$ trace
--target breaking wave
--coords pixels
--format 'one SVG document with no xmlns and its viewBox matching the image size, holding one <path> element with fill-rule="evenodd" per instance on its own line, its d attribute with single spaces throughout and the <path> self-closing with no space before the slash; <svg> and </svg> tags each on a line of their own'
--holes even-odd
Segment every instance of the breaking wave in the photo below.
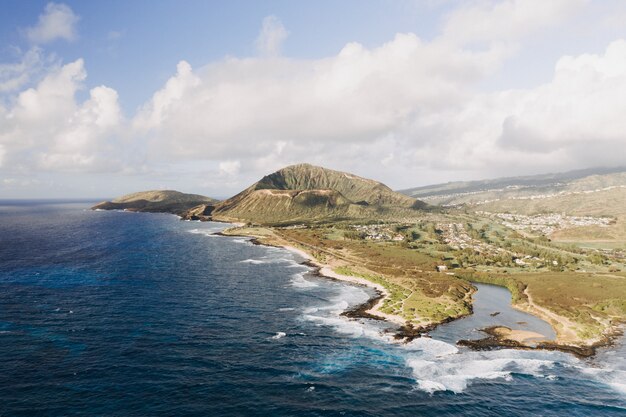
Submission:
<svg viewBox="0 0 626 417">
<path fill-rule="evenodd" d="M 190 233 L 203 235 L 209 237 L 218 237 L 218 235 L 214 234 L 219 230 L 205 229 L 201 229 L 195 228 L 197 229 L 191 229 L 187 231 Z"/>
<path fill-rule="evenodd" d="M 406 363 L 411 369 L 417 384 L 417 388 L 423 391 L 431 393 L 438 391 L 451 391 L 455 393 L 463 392 L 474 380 L 489 380 L 498 379 L 511 380 L 513 373 L 538 377 L 544 377 L 544 371 L 554 366 L 555 362 L 547 359 L 530 358 L 527 352 L 504 349 L 490 352 L 453 352 L 457 348 L 451 345 L 442 353 L 439 349 L 442 342 L 430 339 L 420 339 L 425 341 L 426 348 L 418 355 L 413 354 L 407 356 Z"/>
<path fill-rule="evenodd" d="M 304 278 L 303 274 L 293 274 L 290 281 L 292 286 L 296 288 L 305 289 L 318 287 L 320 285 L 316 283 L 308 280 Z"/>
</svg>

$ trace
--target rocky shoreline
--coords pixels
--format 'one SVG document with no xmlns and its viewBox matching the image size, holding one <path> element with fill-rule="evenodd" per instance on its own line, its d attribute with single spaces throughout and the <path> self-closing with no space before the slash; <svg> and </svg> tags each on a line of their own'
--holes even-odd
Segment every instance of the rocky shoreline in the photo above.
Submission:
<svg viewBox="0 0 626 417">
<path fill-rule="evenodd" d="M 456 343 L 460 346 L 465 346 L 477 351 L 486 350 L 493 350 L 503 348 L 511 348 L 523 350 L 538 350 L 559 351 L 573 354 L 580 358 L 586 358 L 593 357 L 599 348 L 614 346 L 614 339 L 624 334 L 621 329 L 616 329 L 609 335 L 604 336 L 601 340 L 587 346 L 583 346 L 560 344 L 553 341 L 539 341 L 533 344 L 511 339 L 501 333 L 501 329 L 510 329 L 504 326 L 491 326 L 480 330 L 489 336 L 481 339 L 467 340 L 460 340 Z"/>
<path fill-rule="evenodd" d="M 228 237 L 238 236 L 250 238 L 251 244 L 278 247 L 297 252 L 306 259 L 302 264 L 312 268 L 312 274 L 329 279 L 344 281 L 359 285 L 367 286 L 376 290 L 376 295 L 372 297 L 366 302 L 344 311 L 341 315 L 353 319 L 361 318 L 388 321 L 398 325 L 397 329 L 388 331 L 394 333 L 394 339 L 409 342 L 420 337 L 427 337 L 429 332 L 434 330 L 440 325 L 471 315 L 472 313 L 459 317 L 450 317 L 440 322 L 417 327 L 397 316 L 390 317 L 375 310 L 386 298 L 386 291 L 375 284 L 367 282 L 363 279 L 345 276 L 341 278 L 323 273 L 324 266 L 317 265 L 306 252 L 286 245 L 276 244 L 261 241 L 262 238 L 245 235 L 230 234 L 222 232 L 214 232 L 214 235 Z M 623 334 L 623 329 L 615 328 L 598 341 L 586 346 L 565 344 L 561 344 L 554 341 L 543 341 L 531 344 L 509 339 L 494 331 L 505 326 L 493 326 L 481 330 L 487 334 L 486 338 L 471 340 L 458 340 L 457 344 L 477 351 L 510 348 L 524 350 L 549 350 L 570 353 L 581 358 L 588 358 L 594 356 L 598 348 L 613 346 L 615 339 Z M 182 220 L 217 221 L 205 216 L 199 216 L 191 218 L 169 210 L 158 212 L 168 212 L 177 216 Z M 239 227 L 244 224 L 234 224 Z M 339 275 L 333 272 L 332 275 Z"/>
<path fill-rule="evenodd" d="M 375 309 L 382 303 L 387 296 L 386 292 L 376 284 L 360 279 L 348 276 L 342 276 L 333 272 L 332 274 L 324 273 L 323 269 L 329 269 L 328 265 L 321 266 L 314 261 L 307 253 L 302 250 L 289 246 L 264 242 L 259 237 L 251 237 L 247 235 L 237 235 L 243 237 L 248 237 L 250 242 L 255 245 L 278 247 L 297 253 L 307 259 L 299 263 L 310 268 L 313 275 L 327 279 L 352 283 L 352 284 L 365 286 L 374 289 L 376 295 L 372 296 L 365 302 L 352 307 L 341 313 L 341 316 L 347 317 L 353 319 L 367 319 L 383 321 L 387 321 L 397 325 L 397 329 L 389 329 L 388 332 L 393 334 L 394 340 L 402 341 L 408 343 L 417 338 L 424 337 L 428 337 L 428 333 L 436 329 L 439 325 L 448 323 L 468 316 L 472 314 L 472 306 L 469 304 L 470 313 L 459 317 L 449 317 L 442 321 L 422 326 L 416 326 L 398 316 L 384 315 Z M 222 232 L 217 232 L 213 235 L 231 237 L 236 235 Z"/>
<path fill-rule="evenodd" d="M 278 247 L 295 252 L 307 259 L 300 263 L 312 268 L 311 274 L 328 279 L 348 282 L 359 285 L 367 286 L 376 290 L 376 295 L 365 302 L 355 306 L 341 313 L 342 316 L 354 319 L 362 318 L 367 319 L 386 321 L 396 324 L 398 328 L 388 330 L 389 333 L 393 333 L 394 340 L 402 341 L 408 343 L 417 338 L 428 337 L 428 333 L 436 329 L 439 325 L 451 322 L 469 316 L 472 312 L 461 317 L 449 317 L 441 322 L 415 327 L 412 323 L 402 320 L 399 316 L 385 317 L 376 314 L 376 308 L 382 303 L 386 296 L 385 292 L 372 283 L 346 276 L 341 278 L 323 273 L 324 266 L 320 266 L 304 251 L 287 245 L 273 244 L 261 241 L 261 238 L 244 235 L 237 235 L 250 238 L 251 244 L 267 246 Z M 503 326 L 492 326 L 481 330 L 487 334 L 487 338 L 472 340 L 457 340 L 457 345 L 467 347 L 476 351 L 509 348 L 521 350 L 540 350 L 559 351 L 572 354 L 580 358 L 589 358 L 594 356 L 599 348 L 613 346 L 615 338 L 623 334 L 622 329 L 614 329 L 610 334 L 606 335 L 600 340 L 586 346 L 563 344 L 552 341 L 542 341 L 532 344 L 510 339 L 500 334 L 495 330 L 504 328 L 511 330 Z M 232 237 L 236 235 L 220 232 L 216 232 L 215 235 Z M 333 275 L 339 275 L 333 272 Z"/>
</svg>

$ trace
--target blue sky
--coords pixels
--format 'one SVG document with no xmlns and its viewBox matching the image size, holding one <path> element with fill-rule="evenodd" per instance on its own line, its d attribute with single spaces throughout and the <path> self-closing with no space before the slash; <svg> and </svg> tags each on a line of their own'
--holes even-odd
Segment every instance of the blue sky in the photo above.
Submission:
<svg viewBox="0 0 626 417">
<path fill-rule="evenodd" d="M 109 1 L 64 1 L 81 18 L 77 24 L 78 38 L 75 42 L 55 41 L 46 47 L 68 62 L 80 58 L 85 59 L 90 85 L 104 84 L 124 93 L 122 104 L 125 110 L 131 111 L 141 104 L 171 76 L 172 70 L 182 58 L 195 68 L 228 56 L 252 56 L 256 54 L 254 42 L 264 18 L 270 15 L 277 15 L 291 33 L 283 48 L 284 55 L 295 58 L 318 58 L 336 54 L 346 43 L 356 40 L 367 46 L 376 46 L 392 38 L 396 33 L 418 31 L 425 39 L 434 36 L 439 12 L 446 9 L 448 5 L 421 5 L 410 2 L 385 0 L 369 1 L 236 1 L 127 1 L 113 0 Z M 33 25 L 46 6 L 47 1 L 5 1 L 11 12 L 0 15 L 0 33 L 2 41 L 1 60 L 5 62 L 16 59 L 15 46 L 25 49 L 29 47 L 28 42 L 21 34 L 21 29 Z"/>
<path fill-rule="evenodd" d="M 182 1 L 58 1 L 2 1 L 0 18 L 0 197 L 106 197 L 141 189 L 172 188 L 222 197 L 241 189 L 260 176 L 291 163 L 310 162 L 382 180 L 396 189 L 444 181 L 536 173 L 626 163 L 625 128 L 618 110 L 626 93 L 626 5 L 621 1 L 556 0 L 548 3 L 537 0 L 417 1 Z"/>
</svg>

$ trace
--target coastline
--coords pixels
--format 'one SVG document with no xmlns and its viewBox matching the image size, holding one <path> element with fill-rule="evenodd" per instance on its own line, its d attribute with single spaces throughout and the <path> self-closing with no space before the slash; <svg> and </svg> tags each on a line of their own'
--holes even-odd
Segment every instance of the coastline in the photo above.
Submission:
<svg viewBox="0 0 626 417">
<path fill-rule="evenodd" d="M 367 308 L 361 308 L 358 305 L 355 309 L 344 312 L 343 315 L 350 316 L 358 316 L 362 315 L 385 320 L 400 326 L 406 326 L 407 322 L 402 317 L 382 312 L 380 309 L 386 298 L 390 296 L 388 290 L 381 285 L 367 280 L 363 278 L 343 275 L 333 271 L 331 266 L 327 264 L 322 264 L 315 260 L 311 255 L 300 249 L 289 245 L 281 245 L 280 247 L 297 254 L 306 260 L 306 264 L 316 269 L 319 276 L 373 288 L 379 295 L 370 299 L 363 305 Z M 359 311 L 365 314 L 350 314 L 351 311 L 355 312 Z"/>
<path fill-rule="evenodd" d="M 354 318 L 367 318 L 387 321 L 398 326 L 394 339 L 409 342 L 433 330 L 441 324 L 447 323 L 460 318 L 449 318 L 439 323 L 433 323 L 422 326 L 416 327 L 410 322 L 397 315 L 388 314 L 380 311 L 380 307 L 389 296 L 388 290 L 381 285 L 359 277 L 343 275 L 332 270 L 332 265 L 318 262 L 312 255 L 288 242 L 273 235 L 247 234 L 237 233 L 236 228 L 225 229 L 215 235 L 249 237 L 253 244 L 277 247 L 282 248 L 298 255 L 305 259 L 303 263 L 313 268 L 319 276 L 373 288 L 379 294 L 373 297 L 365 303 L 343 312 L 342 315 Z M 523 350 L 554 350 L 573 354 L 578 357 L 585 358 L 594 356 L 598 348 L 612 346 L 616 337 L 624 333 L 620 327 L 611 327 L 607 333 L 598 338 L 587 342 L 574 340 L 565 342 L 559 339 L 557 330 L 549 317 L 542 315 L 539 311 L 511 303 L 512 307 L 540 318 L 548 322 L 557 332 L 557 338 L 552 341 L 540 341 L 535 343 L 517 332 L 512 333 L 513 337 L 508 337 L 504 334 L 497 334 L 490 328 L 482 329 L 488 336 L 482 339 L 470 340 L 458 340 L 457 344 L 475 350 L 490 350 L 502 348 L 511 348 Z M 275 238 L 273 242 L 263 241 L 269 238 Z M 574 330 L 566 326 L 574 334 Z"/>
<path fill-rule="evenodd" d="M 493 349 L 506 347 L 527 350 L 556 350 L 574 354 L 579 357 L 592 357 L 598 348 L 613 346 L 616 338 L 624 334 L 624 324 L 610 323 L 600 336 L 590 339 L 580 339 L 576 333 L 576 324 L 570 320 L 533 303 L 531 295 L 524 291 L 529 303 L 523 304 L 511 304 L 512 308 L 531 314 L 548 322 L 558 332 L 555 340 L 534 342 L 514 332 L 515 337 L 507 337 L 502 334 L 494 334 L 490 328 L 482 329 L 489 337 L 473 340 L 459 340 L 457 344 L 477 350 Z M 343 312 L 343 316 L 354 318 L 367 318 L 387 321 L 398 326 L 395 338 L 409 341 L 433 330 L 439 325 L 453 321 L 462 317 L 450 317 L 442 322 L 432 323 L 416 327 L 412 323 L 397 315 L 385 313 L 380 310 L 384 302 L 390 295 L 387 289 L 381 285 L 359 277 L 344 275 L 335 272 L 332 265 L 318 262 L 311 254 L 269 231 L 269 234 L 237 233 L 236 229 L 245 227 L 244 223 L 233 221 L 211 219 L 211 221 L 232 225 L 214 235 L 249 237 L 254 244 L 279 247 L 297 254 L 306 260 L 303 263 L 313 268 L 316 274 L 323 277 L 369 287 L 375 290 L 377 294 L 366 302 Z M 186 219 L 175 213 L 168 212 L 185 221 L 195 221 Z M 267 238 L 272 238 L 276 241 L 268 242 Z M 198 219 L 197 221 L 206 221 L 206 219 Z"/>
<path fill-rule="evenodd" d="M 572 353 L 580 357 L 589 357 L 593 356 L 598 348 L 609 347 L 613 345 L 616 339 L 624 334 L 624 325 L 609 323 L 601 335 L 591 339 L 579 340 L 576 334 L 576 324 L 570 320 L 534 303 L 531 295 L 526 288 L 524 294 L 528 301 L 524 304 L 511 304 L 512 307 L 520 311 L 528 313 L 540 318 L 550 324 L 557 334 L 557 336 L 554 341 L 543 341 L 537 344 L 537 348 L 549 350 L 558 350 Z"/>
</svg>

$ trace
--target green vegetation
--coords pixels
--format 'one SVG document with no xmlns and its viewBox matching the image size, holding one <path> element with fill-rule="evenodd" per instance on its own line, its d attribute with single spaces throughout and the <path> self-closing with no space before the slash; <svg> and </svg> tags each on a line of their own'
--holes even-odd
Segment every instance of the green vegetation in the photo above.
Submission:
<svg viewBox="0 0 626 417">
<path fill-rule="evenodd" d="M 353 231 L 345 224 L 338 227 L 319 227 L 303 229 L 286 229 L 274 230 L 280 237 L 309 251 L 314 250 L 325 255 L 324 260 L 336 264 L 333 269 L 340 274 L 360 277 L 381 285 L 389 291 L 390 295 L 385 301 L 381 309 L 385 313 L 398 315 L 417 325 L 427 325 L 466 315 L 471 312 L 470 299 L 473 288 L 470 284 L 454 276 L 436 272 L 434 267 L 441 262 L 430 256 L 408 248 L 399 242 L 380 242 L 354 238 Z"/>
<path fill-rule="evenodd" d="M 371 225 L 360 225 L 347 222 L 296 229 L 274 229 L 282 238 L 307 250 L 314 248 L 318 254 L 322 252 L 324 262 L 338 261 L 341 265 L 334 268 L 338 273 L 361 277 L 384 286 L 391 293 L 380 310 L 386 313 L 396 314 L 417 325 L 440 322 L 470 313 L 471 282 L 489 283 L 506 287 L 511 292 L 513 303 L 545 318 L 553 323 L 561 340 L 570 343 L 582 343 L 586 340 L 595 340 L 614 325 L 626 319 L 626 273 L 610 271 L 624 267 L 617 259 L 576 247 L 553 243 L 544 238 L 524 237 L 514 231 L 480 217 L 448 213 L 424 214 L 414 223 L 381 222 Z M 549 314 L 553 314 L 571 324 L 566 328 Z M 437 265 L 446 265 L 448 273 L 436 273 Z M 541 259 L 537 262 L 515 263 L 528 257 Z M 466 241 L 451 233 L 450 229 L 467 236 Z M 474 246 L 462 248 L 453 247 L 460 242 Z M 529 306 L 527 293 L 533 296 L 533 308 Z M 398 233 L 404 238 L 400 241 L 393 241 Z M 450 224 L 464 226 L 455 230 Z M 573 331 L 577 338 L 568 336 Z"/>
<path fill-rule="evenodd" d="M 213 207 L 217 202 L 217 200 L 200 195 L 183 193 L 171 190 L 156 190 L 154 191 L 147 191 L 130 194 L 117 198 L 111 201 L 103 202 L 96 205 L 91 209 L 114 210 L 124 210 L 144 212 L 165 212 L 179 215 L 183 215 L 188 211 L 193 209 L 203 214 L 208 211 L 207 207 Z M 201 211 L 197 208 L 202 206 Z"/>
<path fill-rule="evenodd" d="M 254 236 L 264 243 L 282 246 L 290 245 L 303 249 L 321 264 L 327 264 L 340 274 L 359 277 L 383 286 L 389 294 L 380 308 L 380 312 L 399 316 L 419 327 L 450 320 L 471 313 L 472 281 L 508 287 L 515 305 L 547 319 L 555 326 L 560 342 L 579 344 L 591 343 L 626 319 L 626 173 L 623 169 L 606 170 L 595 176 L 586 171 L 555 175 L 448 184 L 411 190 L 409 194 L 433 203 L 450 203 L 453 207 L 427 206 L 419 200 L 395 192 L 379 182 L 306 164 L 287 167 L 267 176 L 232 198 L 219 203 L 205 197 L 167 191 L 140 193 L 99 205 L 94 208 L 124 208 L 142 211 L 169 211 L 191 218 L 244 222 L 249 226 L 235 229 L 229 233 Z"/>
<path fill-rule="evenodd" d="M 235 196 L 217 205 L 212 213 L 213 219 L 227 221 L 243 221 L 269 225 L 286 225 L 286 224 L 339 221 L 346 219 L 390 218 L 405 215 L 414 215 L 414 209 L 426 207 L 423 203 L 410 197 L 394 192 L 382 183 L 345 173 L 305 164 L 300 164 L 287 167 L 265 177 Z"/>
</svg>

